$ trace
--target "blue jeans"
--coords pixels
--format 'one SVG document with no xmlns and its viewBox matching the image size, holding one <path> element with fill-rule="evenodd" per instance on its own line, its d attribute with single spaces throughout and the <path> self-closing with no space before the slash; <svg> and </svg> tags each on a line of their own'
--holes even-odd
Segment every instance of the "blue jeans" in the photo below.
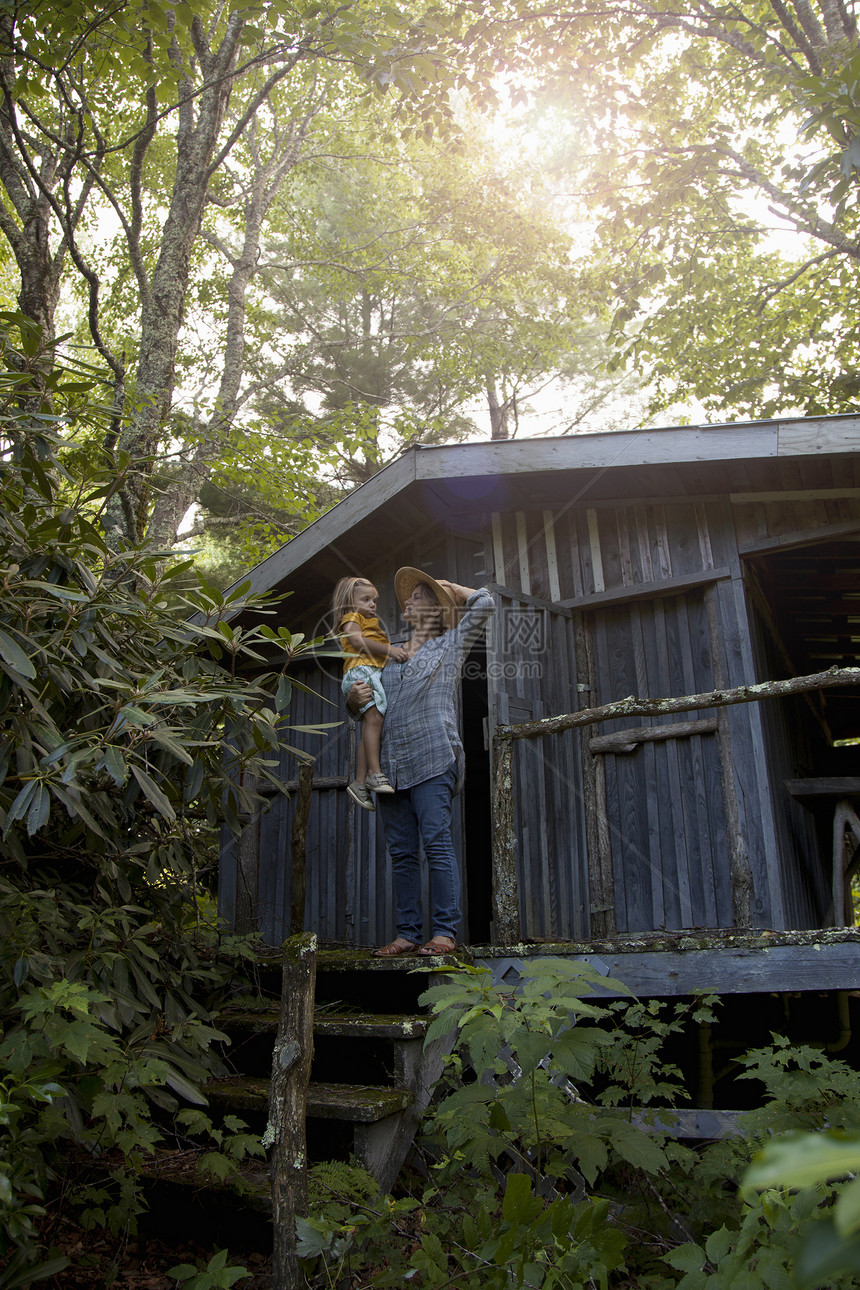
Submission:
<svg viewBox="0 0 860 1290">
<path fill-rule="evenodd" d="M 461 919 L 460 902 L 460 876 L 451 836 L 451 808 L 457 777 L 456 765 L 452 764 L 447 772 L 392 795 L 377 795 L 375 800 L 382 817 L 386 841 L 393 868 L 398 936 L 415 943 L 423 942 L 423 914 L 421 906 L 421 877 L 419 855 L 419 837 L 429 864 L 432 907 L 431 934 L 457 939 Z"/>
</svg>

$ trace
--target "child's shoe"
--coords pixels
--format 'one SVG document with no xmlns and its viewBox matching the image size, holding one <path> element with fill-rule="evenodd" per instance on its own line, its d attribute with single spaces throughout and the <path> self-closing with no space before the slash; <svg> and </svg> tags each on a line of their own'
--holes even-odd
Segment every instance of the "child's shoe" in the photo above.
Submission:
<svg viewBox="0 0 860 1290">
<path fill-rule="evenodd" d="M 356 780 L 348 784 L 346 791 L 360 807 L 372 812 L 376 810 L 375 804 L 372 797 L 364 783 Z"/>
<path fill-rule="evenodd" d="M 365 788 L 370 790 L 371 793 L 384 794 L 393 794 L 395 791 L 386 776 L 382 773 L 368 774 L 365 781 Z"/>
</svg>

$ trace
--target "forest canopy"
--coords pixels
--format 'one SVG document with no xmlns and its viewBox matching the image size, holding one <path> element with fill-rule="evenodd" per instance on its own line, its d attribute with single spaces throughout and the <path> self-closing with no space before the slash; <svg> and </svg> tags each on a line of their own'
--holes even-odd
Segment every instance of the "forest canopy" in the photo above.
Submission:
<svg viewBox="0 0 860 1290">
<path fill-rule="evenodd" d="M 644 420 L 852 411 L 857 401 L 857 197 L 860 55 L 852 7 L 840 1 L 679 5 L 613 0 L 598 11 L 578 1 L 545 11 L 503 0 L 490 3 L 210 4 L 41 3 L 6 7 L 0 27 L 0 161 L 3 300 L 100 366 L 114 417 L 104 441 L 122 477 L 108 519 L 119 537 L 170 545 L 189 509 L 228 575 L 288 537 L 409 444 L 639 424 Z"/>
</svg>

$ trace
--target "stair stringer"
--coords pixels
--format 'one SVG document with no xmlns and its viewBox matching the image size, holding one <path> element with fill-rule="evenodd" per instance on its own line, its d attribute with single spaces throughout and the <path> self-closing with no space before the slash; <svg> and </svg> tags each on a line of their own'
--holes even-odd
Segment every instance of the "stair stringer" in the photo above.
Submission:
<svg viewBox="0 0 860 1290">
<path fill-rule="evenodd" d="M 423 1040 L 410 1040 L 398 1045 L 397 1084 L 412 1093 L 414 1099 L 411 1107 L 371 1124 L 356 1124 L 354 1131 L 355 1152 L 360 1164 L 374 1176 L 383 1192 L 391 1192 L 426 1111 L 432 1099 L 435 1085 L 443 1073 L 446 1058 L 451 1051 L 456 1037 L 456 1028 L 447 1035 L 425 1044 Z"/>
</svg>

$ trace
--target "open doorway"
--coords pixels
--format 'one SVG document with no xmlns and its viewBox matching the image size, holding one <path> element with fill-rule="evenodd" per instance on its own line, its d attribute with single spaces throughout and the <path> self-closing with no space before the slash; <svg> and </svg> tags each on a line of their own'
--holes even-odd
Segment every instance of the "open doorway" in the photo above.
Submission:
<svg viewBox="0 0 860 1290">
<path fill-rule="evenodd" d="M 490 759 L 487 741 L 488 694 L 486 645 L 482 639 L 473 646 L 464 666 L 462 684 L 462 733 L 466 762 L 466 773 L 462 803 L 465 859 L 466 902 L 468 924 L 464 931 L 464 939 L 473 944 L 488 944 L 490 937 L 492 883 L 491 844 L 491 788 Z"/>
<path fill-rule="evenodd" d="M 752 559 L 748 565 L 757 610 L 766 634 L 772 638 L 772 665 L 782 668 L 772 676 L 813 674 L 833 667 L 860 667 L 860 541 L 844 541 L 805 546 Z M 830 765 L 842 767 L 850 763 L 860 767 L 860 687 L 853 686 L 818 691 L 815 699 L 831 753 Z M 838 750 L 854 748 L 855 752 L 845 755 Z"/>
<path fill-rule="evenodd" d="M 855 830 L 843 829 L 844 855 L 840 858 L 834 831 L 843 816 L 860 818 L 860 687 L 842 685 L 761 704 L 777 828 L 781 835 L 789 926 L 857 925 L 860 855 Z M 758 680 L 817 674 L 833 667 L 860 667 L 860 541 L 816 543 L 749 559 L 746 580 L 750 593 Z M 845 902 L 836 885 L 839 865 L 844 866 Z"/>
</svg>

